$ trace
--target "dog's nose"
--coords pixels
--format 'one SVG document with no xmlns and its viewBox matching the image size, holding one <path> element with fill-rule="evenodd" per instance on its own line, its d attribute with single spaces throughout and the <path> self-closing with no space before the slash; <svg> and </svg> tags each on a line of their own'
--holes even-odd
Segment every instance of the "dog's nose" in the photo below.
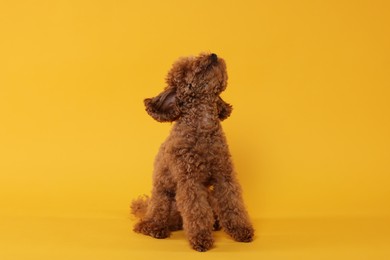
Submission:
<svg viewBox="0 0 390 260">
<path fill-rule="evenodd" d="M 213 61 L 211 62 L 216 62 L 218 59 L 217 55 L 215 53 L 211 53 L 213 54 L 210 54 L 210 59 Z"/>
</svg>

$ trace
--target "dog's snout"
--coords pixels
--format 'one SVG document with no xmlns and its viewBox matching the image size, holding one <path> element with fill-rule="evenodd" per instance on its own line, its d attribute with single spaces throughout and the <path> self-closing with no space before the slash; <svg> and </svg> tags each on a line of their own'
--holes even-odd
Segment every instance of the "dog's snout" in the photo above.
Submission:
<svg viewBox="0 0 390 260">
<path fill-rule="evenodd" d="M 213 62 L 217 62 L 218 60 L 218 58 L 216 54 L 215 53 L 211 53 L 213 54 L 210 54 L 210 58 L 212 61 Z"/>
</svg>

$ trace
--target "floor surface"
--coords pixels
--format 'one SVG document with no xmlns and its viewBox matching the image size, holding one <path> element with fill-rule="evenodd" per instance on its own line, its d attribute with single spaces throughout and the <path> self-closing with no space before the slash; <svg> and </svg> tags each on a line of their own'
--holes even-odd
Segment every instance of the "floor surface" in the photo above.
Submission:
<svg viewBox="0 0 390 260">
<path fill-rule="evenodd" d="M 256 219 L 254 222 L 257 233 L 255 241 L 251 243 L 239 243 L 232 241 L 223 231 L 215 232 L 215 245 L 213 249 L 205 253 L 199 253 L 190 249 L 182 231 L 174 232 L 169 239 L 159 240 L 137 234 L 131 231 L 134 220 L 129 217 L 126 212 L 101 212 L 94 215 L 82 214 L 78 216 L 61 216 L 53 214 L 28 216 L 0 216 L 0 259 L 4 260 L 19 259 L 152 259 L 201 259 L 237 259 L 242 256 L 248 259 L 390 259 L 390 220 L 385 218 L 374 218 L 284 219 Z"/>
</svg>

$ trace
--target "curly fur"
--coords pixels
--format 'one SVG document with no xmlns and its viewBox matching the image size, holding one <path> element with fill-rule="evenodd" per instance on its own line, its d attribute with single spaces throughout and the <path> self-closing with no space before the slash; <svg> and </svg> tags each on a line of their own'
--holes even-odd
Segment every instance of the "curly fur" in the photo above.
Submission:
<svg viewBox="0 0 390 260">
<path fill-rule="evenodd" d="M 131 206 L 133 214 L 141 220 L 134 226 L 134 231 L 157 238 L 167 238 L 172 231 L 184 228 L 192 248 L 198 251 L 206 251 L 213 246 L 212 231 L 222 227 L 234 240 L 242 242 L 249 242 L 253 240 L 254 231 L 243 203 L 240 186 L 236 178 L 226 140 L 220 122 L 230 116 L 233 107 L 228 104 L 218 95 L 225 90 L 227 83 L 227 75 L 225 61 L 214 54 L 203 53 L 196 57 L 187 57 L 179 59 L 173 66 L 166 79 L 167 85 L 163 92 L 154 98 L 149 98 L 144 101 L 147 113 L 159 122 L 175 122 L 172 130 L 166 141 L 162 144 L 155 160 L 153 179 L 153 188 L 151 198 L 139 198 L 133 201 Z"/>
</svg>

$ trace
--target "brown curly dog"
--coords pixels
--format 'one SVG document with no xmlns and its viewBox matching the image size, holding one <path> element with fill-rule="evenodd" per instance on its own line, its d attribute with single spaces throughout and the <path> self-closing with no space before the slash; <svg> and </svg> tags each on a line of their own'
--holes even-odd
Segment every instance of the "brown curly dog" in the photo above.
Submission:
<svg viewBox="0 0 390 260">
<path fill-rule="evenodd" d="M 202 53 L 197 57 L 190 57 L 182 58 L 175 63 L 166 78 L 167 86 L 162 93 L 153 98 L 145 99 L 146 112 L 159 122 L 176 122 L 167 140 L 162 144 L 155 160 L 153 180 L 152 198 L 140 198 L 132 203 L 132 213 L 141 219 L 134 227 L 134 231 L 157 238 L 167 238 L 172 231 L 184 228 L 192 248 L 198 251 L 205 251 L 211 248 L 213 244 L 212 231 L 221 227 L 234 239 L 241 242 L 249 242 L 253 240 L 254 232 L 242 199 L 240 186 L 236 178 L 226 140 L 220 122 L 228 117 L 232 111 L 232 107 L 221 99 L 220 93 L 225 90 L 227 83 L 227 75 L 225 62 L 215 54 Z"/>
</svg>

